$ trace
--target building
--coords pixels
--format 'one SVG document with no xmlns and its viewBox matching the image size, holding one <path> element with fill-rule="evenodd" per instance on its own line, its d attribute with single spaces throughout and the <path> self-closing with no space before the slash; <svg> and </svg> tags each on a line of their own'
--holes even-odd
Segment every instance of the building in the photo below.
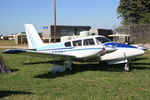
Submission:
<svg viewBox="0 0 150 100">
<path fill-rule="evenodd" d="M 59 25 L 55 28 L 57 29 L 56 32 L 56 36 L 57 42 L 60 42 L 61 39 L 63 41 L 68 39 L 72 39 L 75 37 L 73 36 L 78 36 L 83 35 L 81 36 L 97 35 L 102 35 L 108 37 L 110 34 L 111 36 L 113 32 L 112 30 L 104 29 L 91 29 L 91 26 L 71 26 L 63 25 Z M 40 32 L 39 34 L 43 41 L 44 42 L 53 42 L 54 40 L 54 25 L 45 25 L 44 27 L 43 25 L 42 34 Z M 15 37 L 16 37 L 15 40 L 16 44 L 27 44 L 27 41 L 26 32 L 19 32 L 21 33 L 17 33 Z M 69 37 L 72 36 L 71 38 Z"/>
<path fill-rule="evenodd" d="M 21 33 L 16 33 L 15 39 L 15 43 L 18 44 L 27 44 L 27 41 L 26 32 L 19 32 Z"/>
<path fill-rule="evenodd" d="M 6 40 L 15 40 L 15 35 L 11 34 L 12 35 L 7 35 L 3 36 L 3 39 Z"/>
<path fill-rule="evenodd" d="M 113 31 L 108 29 L 90 29 L 89 33 L 90 31 L 90 35 L 102 35 L 106 37 L 110 37 L 108 36 L 113 34 Z"/>
<path fill-rule="evenodd" d="M 28 42 L 27 41 L 26 32 L 19 32 L 21 33 L 16 33 L 15 38 L 15 43 L 18 44 L 27 44 Z M 41 33 L 37 33 L 41 36 L 40 37 L 42 36 Z"/>
<path fill-rule="evenodd" d="M 57 25 L 56 28 L 57 29 L 56 32 L 56 36 L 57 42 L 60 41 L 60 37 L 64 36 L 68 36 L 79 35 L 80 32 L 83 31 L 89 31 L 91 28 L 91 26 L 71 26 L 61 25 Z M 54 41 L 54 25 L 47 25 L 43 26 L 43 32 L 42 37 L 43 41 L 52 42 Z"/>
</svg>

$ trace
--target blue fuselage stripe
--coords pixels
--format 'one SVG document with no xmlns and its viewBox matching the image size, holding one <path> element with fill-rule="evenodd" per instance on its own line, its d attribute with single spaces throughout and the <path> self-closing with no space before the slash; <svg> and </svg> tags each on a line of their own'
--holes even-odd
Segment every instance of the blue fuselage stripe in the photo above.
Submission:
<svg viewBox="0 0 150 100">
<path fill-rule="evenodd" d="M 71 51 L 75 51 L 88 50 L 102 50 L 102 48 L 86 48 L 80 49 L 68 48 L 58 48 L 54 49 L 49 49 L 37 50 L 40 51 L 53 51 L 57 50 L 55 51 L 62 50 L 67 50 L 65 52 Z"/>
<path fill-rule="evenodd" d="M 109 42 L 108 43 L 104 43 L 105 46 L 113 46 L 117 48 L 137 48 L 137 47 L 125 44 L 121 43 Z"/>
</svg>

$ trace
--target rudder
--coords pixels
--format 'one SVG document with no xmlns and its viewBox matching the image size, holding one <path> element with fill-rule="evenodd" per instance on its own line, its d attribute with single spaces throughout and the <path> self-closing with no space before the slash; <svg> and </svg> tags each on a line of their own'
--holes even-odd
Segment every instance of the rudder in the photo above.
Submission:
<svg viewBox="0 0 150 100">
<path fill-rule="evenodd" d="M 36 49 L 44 46 L 44 44 L 37 32 L 35 28 L 32 24 L 25 24 L 25 29 L 27 36 L 27 38 L 29 49 Z"/>
</svg>

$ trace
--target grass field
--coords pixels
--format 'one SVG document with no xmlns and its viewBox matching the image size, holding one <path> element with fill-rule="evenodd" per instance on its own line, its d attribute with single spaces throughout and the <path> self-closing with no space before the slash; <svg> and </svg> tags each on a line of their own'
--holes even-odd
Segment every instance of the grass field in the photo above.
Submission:
<svg viewBox="0 0 150 100">
<path fill-rule="evenodd" d="M 9 46 L 12 45 L 10 46 L 16 45 L 14 40 L 0 40 L 0 46 Z"/>
<path fill-rule="evenodd" d="M 76 69 L 73 71 L 69 71 L 55 75 L 51 75 L 50 68 L 53 63 L 53 60 L 49 58 L 39 58 L 27 56 L 19 55 L 14 55 L 2 54 L 6 62 L 10 67 L 13 72 L 11 73 L 0 74 L 0 99 L 7 100 L 150 100 L 150 51 L 147 51 L 145 55 L 137 57 L 134 62 L 132 62 L 131 68 L 130 72 L 124 72 L 120 67 L 115 65 L 107 67 L 102 65 L 92 64 L 82 63 L 84 64 L 76 63 Z"/>
<path fill-rule="evenodd" d="M 19 45 L 15 43 L 15 40 L 0 40 L 0 46 L 27 46 L 27 44 L 23 44 Z"/>
</svg>

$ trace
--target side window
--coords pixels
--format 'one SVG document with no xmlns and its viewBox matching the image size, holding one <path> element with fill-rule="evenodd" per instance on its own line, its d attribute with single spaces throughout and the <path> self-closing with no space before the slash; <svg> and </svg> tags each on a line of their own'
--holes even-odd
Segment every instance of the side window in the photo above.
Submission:
<svg viewBox="0 0 150 100">
<path fill-rule="evenodd" d="M 65 47 L 71 47 L 71 42 L 66 42 L 65 45 Z"/>
<path fill-rule="evenodd" d="M 95 45 L 95 43 L 93 39 L 85 39 L 83 44 L 85 45 L 83 46 Z"/>
<path fill-rule="evenodd" d="M 76 40 L 78 41 L 73 41 L 73 46 L 82 46 L 82 40 Z"/>
</svg>

